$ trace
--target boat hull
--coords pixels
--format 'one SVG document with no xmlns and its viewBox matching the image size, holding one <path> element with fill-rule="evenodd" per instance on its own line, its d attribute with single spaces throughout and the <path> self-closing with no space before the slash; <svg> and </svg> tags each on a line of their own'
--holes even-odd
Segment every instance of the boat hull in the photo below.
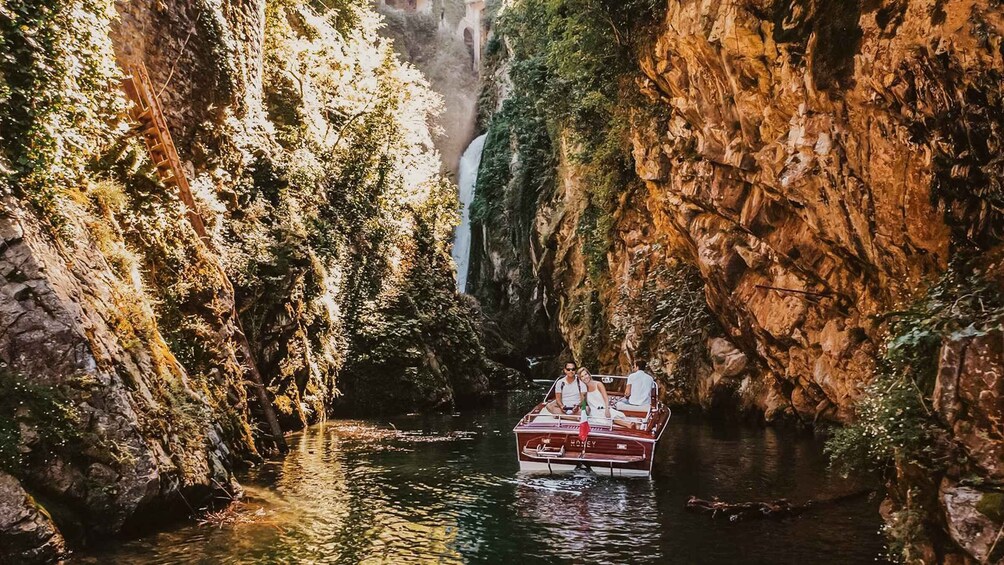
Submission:
<svg viewBox="0 0 1004 565">
<path fill-rule="evenodd" d="M 569 474 L 579 470 L 588 470 L 597 474 L 608 475 L 614 477 L 639 478 L 647 478 L 651 476 L 651 469 L 644 470 L 630 469 L 616 467 L 604 468 L 591 466 L 587 467 L 583 464 L 576 465 L 559 463 L 527 461 L 520 460 L 520 472 L 531 474 Z"/>
<path fill-rule="evenodd" d="M 535 473 L 566 473 L 585 468 L 599 474 L 626 477 L 650 477 L 654 456 L 655 440 L 636 437 L 609 432 L 590 434 L 584 442 L 578 438 L 577 430 L 535 429 L 522 429 L 518 427 L 515 431 L 518 457 L 521 471 Z"/>
<path fill-rule="evenodd" d="M 627 404 L 628 377 L 612 375 L 592 375 L 593 379 L 602 384 L 601 394 L 610 411 L 606 412 L 595 406 L 591 406 L 587 415 L 590 429 L 583 442 L 579 437 L 581 415 L 574 409 L 571 414 L 550 412 L 547 408 L 548 399 L 558 400 L 557 388 L 560 381 L 556 381 L 540 403 L 527 413 L 513 429 L 515 435 L 517 455 L 521 471 L 541 473 L 563 473 L 585 468 L 600 474 L 608 474 L 612 476 L 647 477 L 651 475 L 656 444 L 664 432 L 672 411 L 660 402 L 658 384 L 653 384 L 650 394 L 650 403 Z"/>
</svg>

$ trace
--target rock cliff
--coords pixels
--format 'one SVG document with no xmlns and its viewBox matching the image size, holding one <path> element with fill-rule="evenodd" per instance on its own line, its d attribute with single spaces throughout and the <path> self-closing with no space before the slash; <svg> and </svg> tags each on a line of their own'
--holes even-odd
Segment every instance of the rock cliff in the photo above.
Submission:
<svg viewBox="0 0 1004 565">
<path fill-rule="evenodd" d="M 672 109 L 665 122 L 639 124 L 632 134 L 637 171 L 646 184 L 645 205 L 655 230 L 675 239 L 707 283 L 708 302 L 734 342 L 766 365 L 761 373 L 777 394 L 761 402 L 768 414 L 780 409 L 808 419 L 820 414 L 844 421 L 876 354 L 882 316 L 945 268 L 953 247 L 952 228 L 967 240 L 988 241 L 1001 218 L 994 198 L 980 198 L 1001 172 L 994 163 L 999 141 L 1001 56 L 995 35 L 1001 23 L 999 10 L 977 3 L 811 4 L 788 7 L 723 2 L 674 4 L 667 15 L 667 29 L 640 56 L 646 91 L 652 101 Z M 987 96 L 980 109 L 966 96 Z"/>
<path fill-rule="evenodd" d="M 500 318 L 517 317 L 524 327 L 549 327 L 577 360 L 605 371 L 626 371 L 632 357 L 649 357 L 671 401 L 813 423 L 855 421 L 857 406 L 887 355 L 887 342 L 912 339 L 896 313 L 923 297 L 954 261 L 976 266 L 963 279 L 972 282 L 995 269 L 1004 216 L 1001 155 L 1004 144 L 1004 10 L 995 1 L 687 1 L 631 4 L 657 8 L 646 22 L 632 22 L 616 5 L 567 2 L 510 1 L 501 16 L 493 70 L 507 79 L 488 86 L 497 96 L 479 182 L 483 208 L 475 294 Z M 918 360 L 938 367 L 937 388 L 925 389 L 925 410 L 938 412 L 945 441 L 959 447 L 971 463 L 947 470 L 943 486 L 927 484 L 929 531 L 949 532 L 954 542 L 935 541 L 925 559 L 987 559 L 989 531 L 1000 526 L 998 515 L 970 527 L 953 521 L 958 509 L 1000 489 L 1001 405 L 998 309 L 962 327 L 979 328 L 974 338 L 947 322 L 932 339 L 943 343 L 939 366 L 936 352 Z M 977 494 L 953 491 L 966 472 L 987 482 Z M 902 510 L 914 480 L 902 474 L 891 500 Z M 620 175 L 602 151 L 618 145 L 626 168 Z M 575 29 L 581 40 L 573 46 L 561 41 L 561 30 Z M 582 22 L 590 16 L 608 22 L 602 29 Z M 552 35 L 532 35 L 533 20 Z M 532 89 L 545 103 L 526 102 Z M 998 294 L 1002 281 L 990 275 Z M 620 72 L 601 74 L 620 63 Z M 958 359 L 964 349 L 971 365 Z"/>
<path fill-rule="evenodd" d="M 195 512 L 220 495 L 241 493 L 232 471 L 277 446 L 267 425 L 273 413 L 284 431 L 322 419 L 334 407 L 358 413 L 447 408 L 484 397 L 494 365 L 484 357 L 477 311 L 455 293 L 448 245 L 456 219 L 456 189 L 444 176 L 431 129 L 442 102 L 417 70 L 401 63 L 378 32 L 380 18 L 367 3 L 339 0 L 323 7 L 301 2 L 242 2 L 230 3 L 79 0 L 52 3 L 24 0 L 0 5 L 0 301 L 0 561 L 49 561 L 65 554 L 66 548 Z M 154 163 L 129 112 L 121 82 L 145 66 L 175 144 L 194 204 L 186 208 L 177 182 L 162 182 L 167 162 Z M 378 403 L 366 403 L 390 373 L 402 383 Z"/>
</svg>

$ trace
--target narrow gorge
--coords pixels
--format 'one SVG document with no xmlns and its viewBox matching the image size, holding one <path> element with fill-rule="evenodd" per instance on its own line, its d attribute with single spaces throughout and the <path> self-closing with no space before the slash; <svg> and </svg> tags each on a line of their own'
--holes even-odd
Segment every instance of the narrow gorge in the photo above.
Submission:
<svg viewBox="0 0 1004 565">
<path fill-rule="evenodd" d="M 55 563 L 109 540 L 141 536 L 243 497 L 243 473 L 281 461 L 291 434 L 330 419 L 461 413 L 534 378 L 552 379 L 569 359 L 598 372 L 624 374 L 644 358 L 673 408 L 734 426 L 767 425 L 823 434 L 832 471 L 879 482 L 887 558 L 910 563 L 1004 563 L 1004 4 L 993 0 L 243 0 L 0 0 L 0 563 Z M 150 91 L 150 109 L 135 89 Z"/>
<path fill-rule="evenodd" d="M 445 98 L 377 32 L 385 24 L 368 2 L 141 2 L 27 0 L 1 3 L 0 113 L 2 209 L 0 259 L 0 544 L 3 561 L 49 561 L 109 535 L 142 531 L 200 508 L 219 496 L 240 496 L 234 471 L 286 447 L 281 433 L 302 428 L 332 413 L 369 414 L 445 409 L 486 396 L 491 376 L 508 372 L 484 356 L 477 312 L 455 294 L 450 246 L 457 215 L 455 190 L 434 143 Z M 166 124 L 131 112 L 123 81 L 139 84 L 146 73 Z M 176 168 L 161 153 L 171 138 L 181 163 Z"/>
<path fill-rule="evenodd" d="M 615 374 L 627 372 L 634 358 L 648 359 L 673 402 L 710 411 L 822 428 L 847 424 L 829 443 L 836 468 L 877 471 L 888 480 L 889 494 L 882 508 L 895 557 L 911 562 L 996 562 L 1000 559 L 1001 491 L 1004 468 L 1004 266 L 1002 262 L 1004 114 L 1004 11 L 999 2 L 754 0 L 590 2 L 569 0 L 511 2 L 486 46 L 487 137 L 473 210 L 475 241 L 471 290 L 519 348 L 540 346 Z"/>
</svg>

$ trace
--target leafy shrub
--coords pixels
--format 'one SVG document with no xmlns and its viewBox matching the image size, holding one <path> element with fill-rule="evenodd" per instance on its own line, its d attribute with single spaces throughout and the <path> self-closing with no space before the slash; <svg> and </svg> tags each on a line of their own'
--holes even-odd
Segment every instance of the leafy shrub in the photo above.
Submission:
<svg viewBox="0 0 1004 565">
<path fill-rule="evenodd" d="M 479 340 L 478 314 L 470 305 L 459 300 L 454 288 L 452 261 L 443 235 L 452 229 L 453 222 L 444 222 L 440 206 L 448 201 L 449 186 L 444 183 L 432 188 L 434 196 L 411 211 L 415 223 L 414 244 L 402 260 L 406 270 L 402 285 L 391 289 L 363 308 L 354 346 L 355 354 L 346 367 L 342 386 L 352 404 L 347 410 L 359 412 L 361 407 L 387 412 L 414 411 L 449 407 L 456 401 L 472 401 L 487 393 L 487 367 L 484 348 Z"/>
<path fill-rule="evenodd" d="M 23 376 L 0 369 L 0 471 L 19 476 L 31 457 L 44 465 L 52 453 L 69 449 L 80 436 L 76 428 L 77 416 L 75 407 L 56 390 L 31 383 Z M 21 433 L 21 425 L 27 426 L 38 438 L 33 439 L 30 452 L 22 452 L 23 439 Z"/>
<path fill-rule="evenodd" d="M 938 352 L 943 341 L 982 335 L 1000 327 L 1004 321 L 1004 299 L 994 282 L 986 278 L 982 272 L 960 259 L 954 263 L 936 284 L 932 285 L 923 297 L 902 311 L 894 312 L 884 354 L 878 363 L 875 377 L 858 403 L 855 423 L 836 431 L 828 442 L 827 449 L 834 465 L 844 472 L 881 472 L 887 470 L 897 458 L 932 470 L 940 469 L 949 455 L 942 447 L 945 432 L 933 415 L 931 400 L 935 382 Z"/>
</svg>

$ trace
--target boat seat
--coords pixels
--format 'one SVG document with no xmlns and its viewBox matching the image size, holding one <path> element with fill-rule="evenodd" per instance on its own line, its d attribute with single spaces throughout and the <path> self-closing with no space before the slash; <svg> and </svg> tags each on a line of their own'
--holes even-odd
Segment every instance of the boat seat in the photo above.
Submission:
<svg viewBox="0 0 1004 565">
<path fill-rule="evenodd" d="M 557 423 L 559 419 L 550 413 L 545 411 L 543 411 L 535 416 L 531 423 Z"/>
<path fill-rule="evenodd" d="M 618 403 L 624 400 L 624 397 L 611 395 L 609 397 L 609 404 L 610 408 L 619 410 L 624 413 L 627 418 L 631 421 L 641 422 L 648 416 L 650 408 L 646 407 L 642 410 L 624 410 L 617 407 Z"/>
</svg>

